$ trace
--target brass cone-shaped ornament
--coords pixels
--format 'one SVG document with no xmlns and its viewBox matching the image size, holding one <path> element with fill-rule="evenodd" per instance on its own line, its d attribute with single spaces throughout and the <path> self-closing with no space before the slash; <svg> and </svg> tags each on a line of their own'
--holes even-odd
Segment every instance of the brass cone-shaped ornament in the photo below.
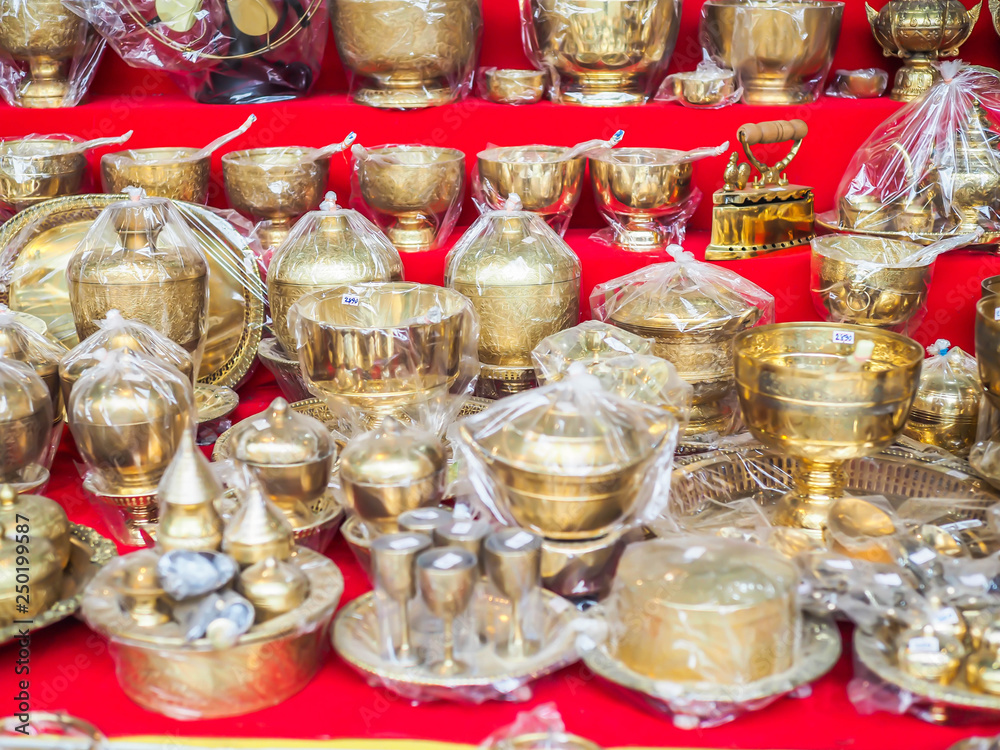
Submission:
<svg viewBox="0 0 1000 750">
<path fill-rule="evenodd" d="M 214 500 L 223 494 L 223 488 L 212 472 L 211 466 L 195 443 L 194 432 L 187 431 L 181 441 L 174 457 L 158 485 L 159 513 L 158 545 L 165 551 L 180 549 L 192 551 L 211 551 L 219 549 L 222 541 L 223 522 L 214 505 Z"/>
<path fill-rule="evenodd" d="M 30 536 L 36 539 L 41 538 L 49 541 L 58 559 L 61 568 L 65 568 L 69 560 L 70 546 L 70 526 L 65 510 L 55 501 L 39 495 L 19 495 L 17 490 L 11 484 L 0 485 L 0 523 L 6 531 L 5 538 L 14 542 L 19 535 L 16 530 L 18 523 L 24 523 L 24 519 L 30 519 Z"/>
<path fill-rule="evenodd" d="M 262 622 L 294 610 L 307 598 L 309 590 L 309 582 L 305 574 L 296 566 L 273 557 L 269 557 L 250 566 L 240 573 L 237 585 L 237 590 L 253 604 L 256 622 Z"/>
<path fill-rule="evenodd" d="M 223 549 L 243 568 L 270 557 L 285 560 L 291 556 L 294 546 L 294 535 L 292 527 L 280 510 L 267 500 L 259 484 L 252 480 L 246 489 L 241 507 L 235 512 L 223 535 Z"/>
</svg>

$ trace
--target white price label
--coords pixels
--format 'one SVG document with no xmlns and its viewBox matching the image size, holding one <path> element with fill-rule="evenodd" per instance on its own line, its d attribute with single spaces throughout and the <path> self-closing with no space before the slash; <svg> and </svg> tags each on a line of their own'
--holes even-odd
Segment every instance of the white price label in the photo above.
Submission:
<svg viewBox="0 0 1000 750">
<path fill-rule="evenodd" d="M 700 559 L 706 553 L 706 548 L 702 546 L 696 546 L 688 549 L 683 553 L 683 557 L 684 561 L 692 561 Z"/>
<path fill-rule="evenodd" d="M 472 529 L 472 523 L 467 521 L 455 522 L 451 527 L 452 534 L 461 535 L 468 534 Z"/>
<path fill-rule="evenodd" d="M 394 550 L 400 551 L 414 548 L 420 545 L 421 543 L 419 539 L 412 536 L 408 536 L 395 539 L 389 542 L 389 547 Z"/>
<path fill-rule="evenodd" d="M 940 528 L 945 531 L 950 532 L 959 531 L 971 528 L 977 528 L 983 526 L 983 522 L 979 519 L 965 519 L 967 520 L 958 521 L 946 524 L 942 524 Z"/>
<path fill-rule="evenodd" d="M 832 333 L 832 339 L 833 343 L 842 344 L 855 344 L 855 333 L 852 331 L 839 330 Z"/>
<path fill-rule="evenodd" d="M 344 294 L 342 297 L 342 304 L 350 306 L 358 306 L 360 302 L 359 296 L 354 294 Z"/>
<path fill-rule="evenodd" d="M 506 541 L 506 547 L 515 550 L 519 550 L 531 543 L 534 538 L 534 535 L 528 532 L 522 530 L 515 534 Z"/>
<path fill-rule="evenodd" d="M 974 574 L 960 575 L 959 579 L 962 584 L 966 586 L 985 589 L 989 586 L 989 582 L 986 576 L 981 573 L 976 573 Z"/>
<path fill-rule="evenodd" d="M 909 556 L 911 562 L 916 565 L 922 565 L 934 559 L 937 555 L 931 548 L 923 548 L 916 551 Z"/>
<path fill-rule="evenodd" d="M 902 579 L 897 573 L 875 573 L 874 578 L 876 583 L 887 586 L 902 586 Z"/>
<path fill-rule="evenodd" d="M 996 320 L 1000 320 L 1000 307 L 999 307 L 994 310 L 994 319 Z"/>
<path fill-rule="evenodd" d="M 834 569 L 843 570 L 854 570 L 854 565 L 851 561 L 844 559 L 830 559 L 826 561 L 827 566 Z"/>
<path fill-rule="evenodd" d="M 419 520 L 433 520 L 439 517 L 439 511 L 432 509 L 416 509 L 409 512 L 411 516 Z"/>
<path fill-rule="evenodd" d="M 433 562 L 433 567 L 443 570 L 450 570 L 463 562 L 463 556 L 453 552 L 448 552 Z"/>
<path fill-rule="evenodd" d="M 940 644 L 938 638 L 933 636 L 921 636 L 910 638 L 908 642 L 908 648 L 911 653 L 932 653 L 940 650 Z"/>
<path fill-rule="evenodd" d="M 945 625 L 956 625 L 959 621 L 958 613 L 954 609 L 949 607 L 938 611 L 934 615 L 933 620 L 936 624 Z"/>
</svg>

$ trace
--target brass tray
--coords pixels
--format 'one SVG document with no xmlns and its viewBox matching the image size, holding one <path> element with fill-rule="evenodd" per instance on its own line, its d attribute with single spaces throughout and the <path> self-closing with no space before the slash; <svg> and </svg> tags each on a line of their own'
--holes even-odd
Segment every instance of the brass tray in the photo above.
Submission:
<svg viewBox="0 0 1000 750">
<path fill-rule="evenodd" d="M 841 226 L 839 222 L 839 214 L 835 209 L 821 214 L 817 214 L 815 218 L 816 225 L 822 228 L 835 233 L 847 233 L 867 236 L 906 240 L 922 245 L 928 245 L 940 240 L 952 237 L 959 236 L 958 232 L 943 233 L 935 232 L 927 232 L 916 235 L 900 231 L 893 231 L 875 232 L 850 228 Z M 985 231 L 976 242 L 975 245 L 984 245 L 1000 243 L 1000 232 L 992 231 Z"/>
<path fill-rule="evenodd" d="M 542 629 L 546 644 L 533 656 L 513 662 L 501 659 L 486 644 L 474 653 L 465 652 L 458 656 L 464 661 L 475 663 L 478 668 L 475 675 L 443 676 L 417 666 L 403 666 L 381 659 L 374 591 L 349 602 L 334 619 L 332 641 L 337 653 L 373 686 L 385 687 L 414 700 L 440 699 L 479 702 L 489 699 L 503 699 L 526 682 L 542 677 L 577 661 L 576 636 L 571 624 L 577 615 L 575 608 L 567 600 L 542 589 L 540 599 L 546 619 Z M 494 635 L 492 628 L 486 635 Z"/>
<path fill-rule="evenodd" d="M 99 213 L 110 204 L 123 200 L 124 196 L 95 194 L 57 198 L 40 203 L 17 214 L 0 227 L 0 301 L 15 311 L 36 315 L 47 324 L 49 333 L 71 349 L 78 341 L 69 302 L 65 272 L 70 257 Z M 184 202 L 174 203 L 191 225 L 209 262 L 210 272 L 209 332 L 198 379 L 205 383 L 234 387 L 240 385 L 253 364 L 264 324 L 265 290 L 254 254 L 234 227 L 206 207 Z"/>
<path fill-rule="evenodd" d="M 833 620 L 804 616 L 800 631 L 800 650 L 794 666 L 785 672 L 742 685 L 716 685 L 708 683 L 674 683 L 654 679 L 631 670 L 608 652 L 604 643 L 581 653 L 583 661 L 589 669 L 602 678 L 639 695 L 651 707 L 666 714 L 688 716 L 699 719 L 698 726 L 708 727 L 722 723 L 749 711 L 757 710 L 826 674 L 838 662 L 842 649 L 840 634 Z"/>
<path fill-rule="evenodd" d="M 965 681 L 964 669 L 960 669 L 955 681 L 948 686 L 917 678 L 899 669 L 891 655 L 883 649 L 880 641 L 874 636 L 856 628 L 853 641 L 855 654 L 860 663 L 882 680 L 912 695 L 907 712 L 932 723 L 944 723 L 961 720 L 985 720 L 996 721 L 1000 716 L 1000 696 L 970 690 Z"/>
<path fill-rule="evenodd" d="M 61 597 L 46 610 L 35 617 L 31 625 L 27 626 L 28 632 L 34 632 L 64 619 L 75 613 L 80 607 L 85 587 L 100 568 L 118 554 L 115 544 L 89 527 L 70 523 L 70 554 L 69 561 L 63 575 Z M 0 646 L 16 639 L 24 625 L 11 625 L 0 629 Z"/>
</svg>

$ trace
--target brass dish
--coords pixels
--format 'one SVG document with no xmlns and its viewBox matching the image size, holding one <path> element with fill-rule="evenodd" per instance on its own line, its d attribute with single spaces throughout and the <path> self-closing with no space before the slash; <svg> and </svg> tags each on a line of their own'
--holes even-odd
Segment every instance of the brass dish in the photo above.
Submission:
<svg viewBox="0 0 1000 750">
<path fill-rule="evenodd" d="M 541 599 L 545 617 L 543 645 L 530 657 L 514 662 L 499 659 L 487 646 L 474 653 L 476 670 L 475 676 L 466 675 L 444 676 L 420 666 L 403 665 L 383 659 L 377 638 L 378 628 L 373 592 L 358 598 L 346 605 L 334 619 L 332 641 L 339 656 L 375 687 L 389 686 L 393 690 L 405 695 L 419 692 L 422 696 L 429 694 L 439 699 L 468 700 L 470 692 L 481 699 L 505 697 L 504 682 L 516 688 L 520 683 L 542 677 L 577 661 L 576 634 L 572 627 L 575 611 L 569 602 L 543 589 Z M 484 629 L 488 641 L 501 642 L 505 636 L 496 634 L 495 618 L 484 618 L 488 623 Z"/>
<path fill-rule="evenodd" d="M 194 159 L 202 150 L 191 147 L 160 148 L 132 149 L 104 155 L 101 160 L 101 171 L 103 190 L 108 193 L 120 193 L 130 186 L 143 188 L 148 195 L 201 204 L 207 203 L 209 183 L 211 154 Z"/>
<path fill-rule="evenodd" d="M 70 556 L 68 565 L 63 572 L 62 587 L 60 599 L 43 612 L 35 617 L 26 629 L 31 633 L 58 622 L 72 615 L 79 609 L 82 599 L 83 589 L 101 567 L 118 554 L 114 543 L 90 528 L 77 524 L 70 524 Z M 10 625 L 0 629 L 0 646 L 17 638 L 25 625 Z"/>
<path fill-rule="evenodd" d="M 671 79 L 673 86 L 673 95 L 687 105 L 694 107 L 703 107 L 710 108 L 719 106 L 733 98 L 737 87 L 735 73 L 728 71 L 722 71 L 718 75 L 708 76 L 698 72 L 681 72 L 673 74 Z"/>
<path fill-rule="evenodd" d="M 48 201 L 21 212 L 0 227 L 0 247 L 7 248 L 5 265 L 0 268 L 0 275 L 14 279 L 6 288 L 0 288 L 0 302 L 14 310 L 35 315 L 47 323 L 49 334 L 71 349 L 78 341 L 69 302 L 65 272 L 69 258 L 98 214 L 111 203 L 123 200 L 122 196 L 102 195 L 80 195 Z M 209 262 L 210 280 L 209 331 L 199 374 L 200 382 L 237 388 L 248 375 L 254 362 L 264 322 L 265 291 L 255 256 L 242 237 L 231 225 L 209 209 L 194 204 L 178 202 L 176 206 L 190 223 Z M 32 229 L 30 236 L 18 236 L 29 225 Z"/>
</svg>

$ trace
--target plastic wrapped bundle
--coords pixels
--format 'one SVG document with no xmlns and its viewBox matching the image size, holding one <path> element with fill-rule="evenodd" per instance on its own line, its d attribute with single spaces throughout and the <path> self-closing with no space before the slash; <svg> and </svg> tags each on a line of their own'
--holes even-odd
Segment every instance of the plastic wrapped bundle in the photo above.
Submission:
<svg viewBox="0 0 1000 750">
<path fill-rule="evenodd" d="M 881 96 L 887 87 L 888 79 L 888 73 L 884 70 L 876 68 L 869 68 L 857 70 L 836 70 L 826 91 L 826 96 L 853 99 L 876 98 Z"/>
<path fill-rule="evenodd" d="M 980 409 L 983 393 L 976 360 L 959 347 L 952 347 L 948 341 L 942 339 L 927 348 L 928 355 L 923 364 L 918 392 L 910 411 L 903 434 L 921 442 L 937 446 L 961 457 L 966 457 L 976 440 Z"/>
<path fill-rule="evenodd" d="M 672 414 L 678 423 L 682 435 L 687 424 L 693 396 L 693 387 L 679 376 L 673 364 L 662 358 L 650 355 L 641 354 L 609 358 L 590 367 L 575 365 L 569 373 L 572 378 L 574 369 L 578 368 L 595 376 L 606 390 L 626 398 L 662 408 Z"/>
<path fill-rule="evenodd" d="M 87 160 L 82 141 L 74 136 L 61 134 L 32 134 L 21 137 L 0 140 L 0 219 L 46 199 L 79 193 L 87 178 Z"/>
<path fill-rule="evenodd" d="M 56 421 L 61 421 L 63 413 L 63 402 L 59 385 L 59 362 L 68 351 L 63 346 L 27 326 L 8 308 L 0 306 L 0 351 L 5 358 L 19 361 L 29 365 L 43 381 L 49 390 Z"/>
<path fill-rule="evenodd" d="M 577 362 L 582 362 L 588 371 L 609 359 L 637 354 L 651 354 L 654 341 L 632 333 L 624 329 L 601 322 L 590 320 L 548 336 L 537 345 L 531 354 L 538 382 L 543 385 L 563 379 L 568 373 L 571 366 Z"/>
</svg>

